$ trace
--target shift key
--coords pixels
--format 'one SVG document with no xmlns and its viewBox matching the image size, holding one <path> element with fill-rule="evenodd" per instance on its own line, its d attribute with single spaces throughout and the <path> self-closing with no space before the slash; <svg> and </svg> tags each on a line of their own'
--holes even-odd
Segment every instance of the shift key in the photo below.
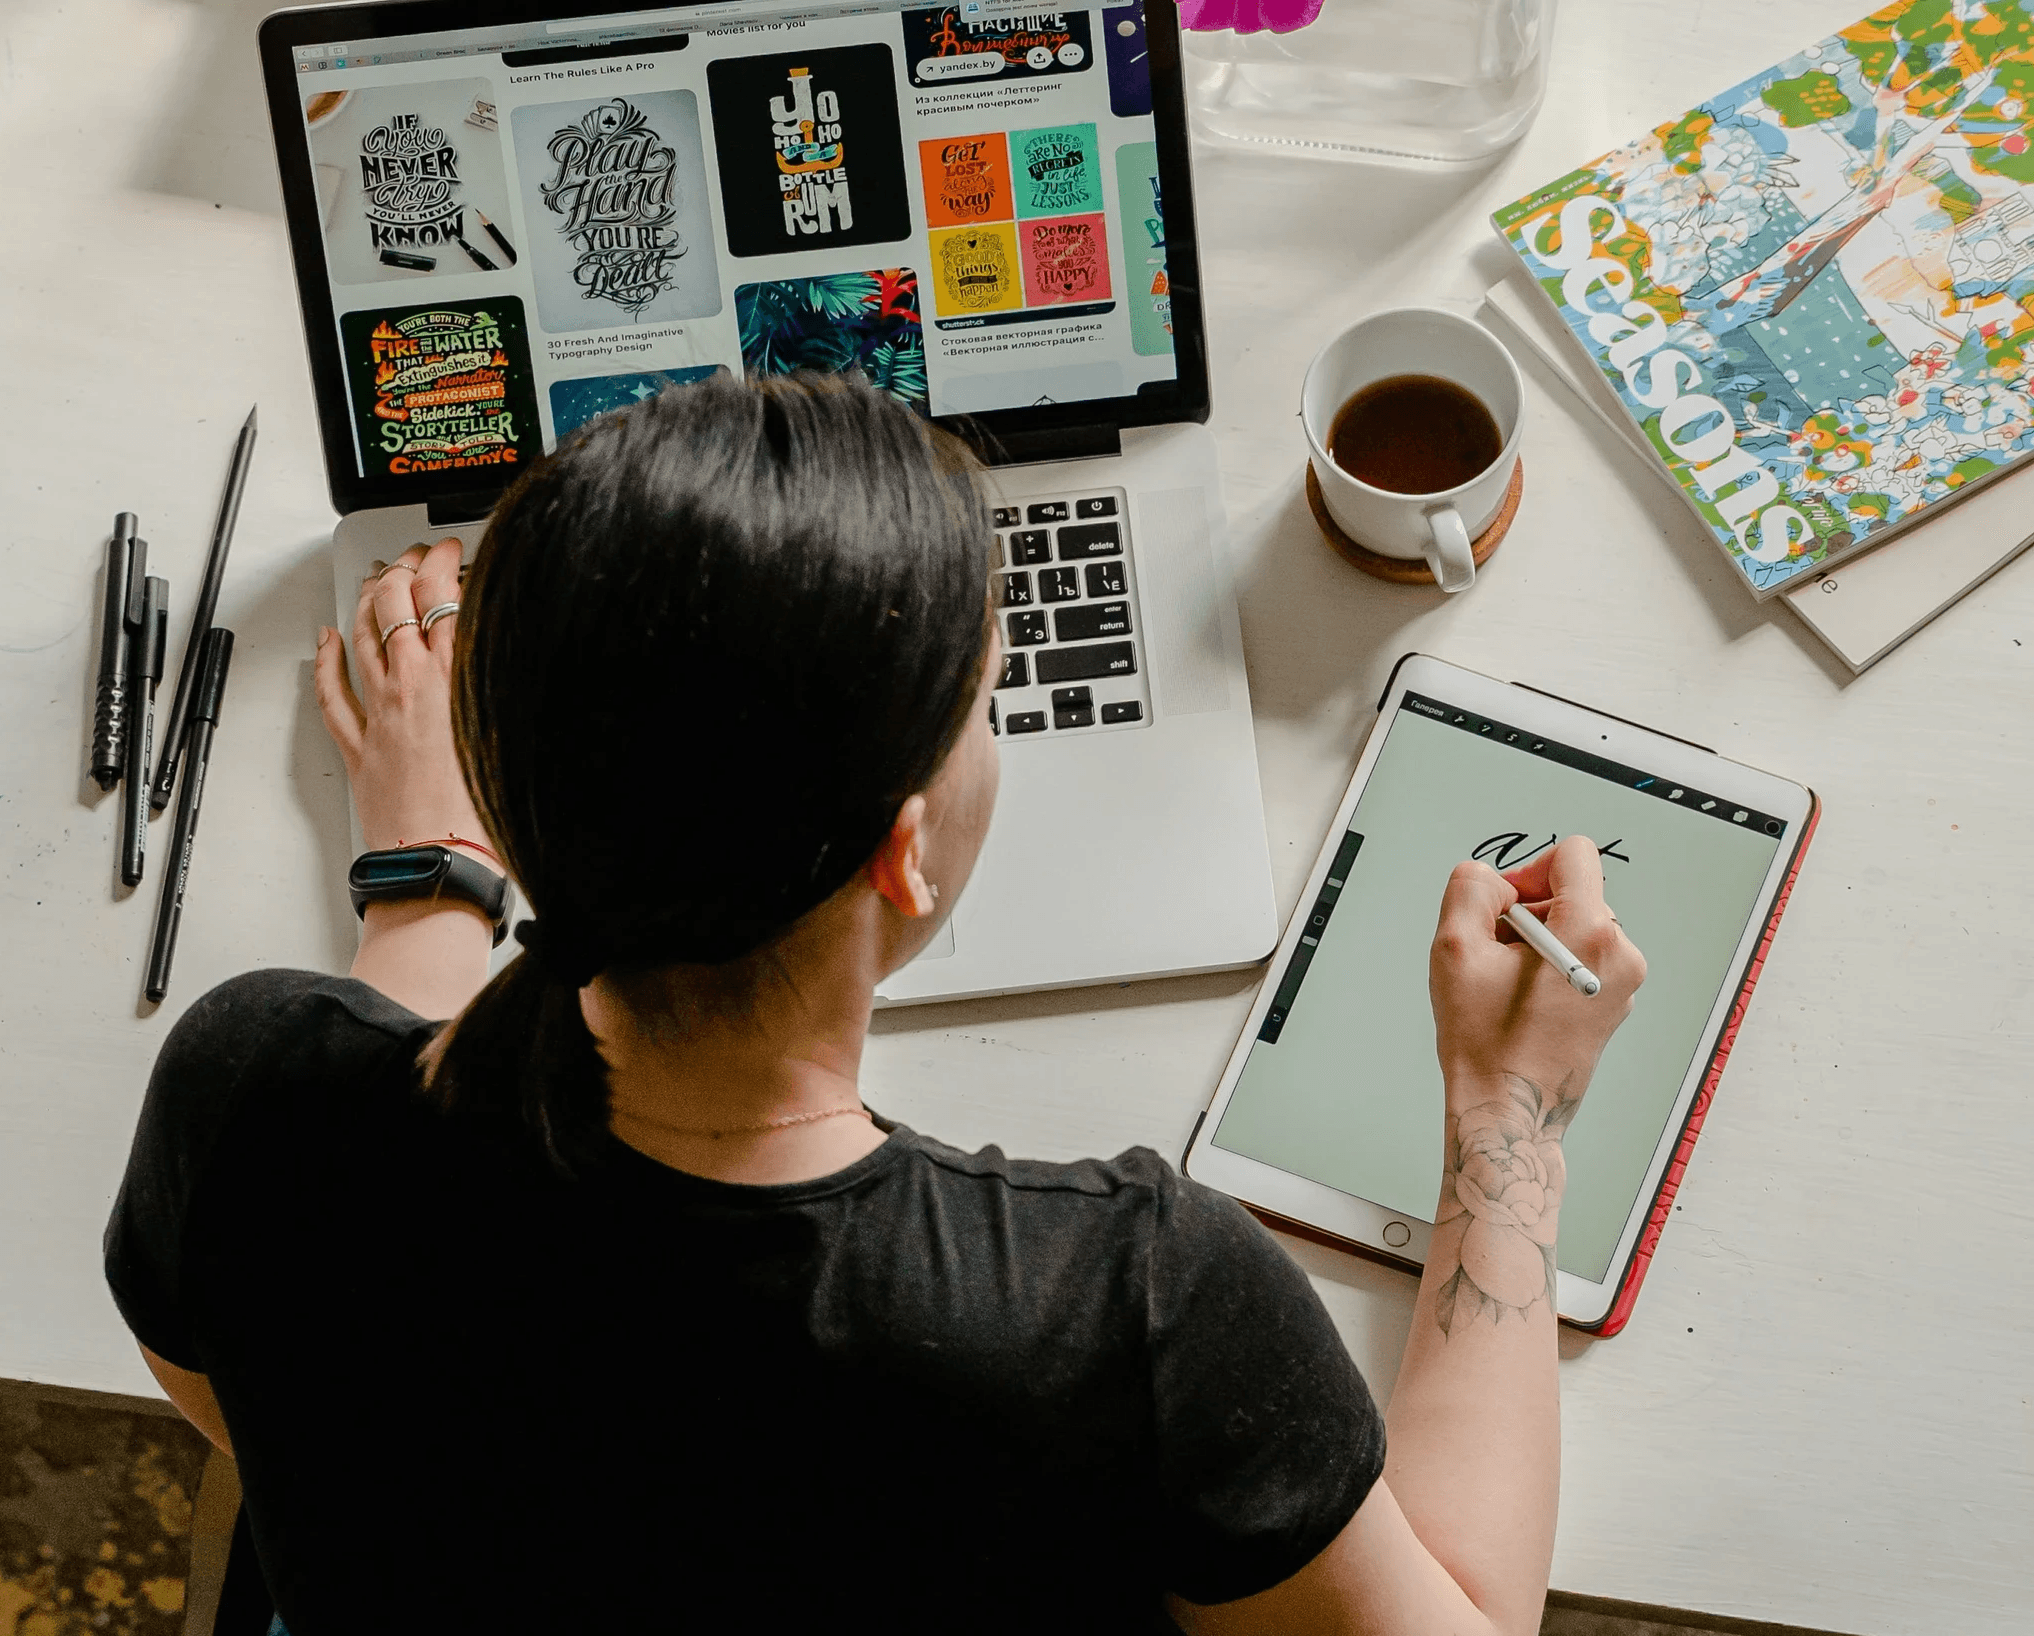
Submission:
<svg viewBox="0 0 2034 1636">
<path fill-rule="evenodd" d="M 1106 677 L 1134 674 L 1137 669 L 1134 646 L 1130 641 L 1110 643 L 1099 643 L 1067 648 L 1050 647 L 1036 654 L 1036 677 L 1041 685 L 1096 679 Z"/>
</svg>

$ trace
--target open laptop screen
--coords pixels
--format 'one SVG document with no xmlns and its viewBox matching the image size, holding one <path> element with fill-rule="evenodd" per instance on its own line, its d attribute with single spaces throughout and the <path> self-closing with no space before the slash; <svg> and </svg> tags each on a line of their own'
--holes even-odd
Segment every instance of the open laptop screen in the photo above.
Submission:
<svg viewBox="0 0 2034 1636">
<path fill-rule="evenodd" d="M 1044 11 L 1003 0 L 855 4 L 738 0 L 570 17 L 571 1 L 476 26 L 477 7 L 439 1 L 283 12 L 263 25 L 262 46 L 335 501 L 341 510 L 493 491 L 594 415 L 721 369 L 753 375 L 851 368 L 931 417 L 965 417 L 1000 437 L 1106 419 L 1120 425 L 1203 417 L 1206 411 L 1174 18 L 1169 4 L 1111 0 L 1085 11 Z"/>
</svg>

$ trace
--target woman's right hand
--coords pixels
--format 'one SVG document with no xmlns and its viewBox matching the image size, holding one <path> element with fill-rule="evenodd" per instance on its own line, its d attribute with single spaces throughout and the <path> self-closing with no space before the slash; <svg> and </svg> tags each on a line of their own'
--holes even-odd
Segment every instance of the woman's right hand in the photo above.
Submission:
<svg viewBox="0 0 2034 1636">
<path fill-rule="evenodd" d="M 1644 958 L 1625 936 L 1605 900 L 1603 867 L 1596 845 L 1579 834 L 1503 876 L 1477 861 L 1457 865 L 1448 882 L 1430 958 L 1430 987 L 1440 1061 L 1452 1104 L 1459 1096 L 1479 1097 L 1492 1082 L 1516 1075 L 1569 1102 L 1580 1097 L 1607 1042 L 1629 1012 L 1647 970 Z M 1583 996 L 1501 919 L 1514 903 L 1522 903 L 1598 976 L 1603 987 L 1596 996 Z"/>
<path fill-rule="evenodd" d="M 1211 1608 L 1169 1603 L 1182 1628 L 1209 1636 L 1312 1631 L 1523 1632 L 1540 1628 L 1559 1492 L 1555 1250 L 1565 1173 L 1561 1136 L 1603 1048 L 1629 1011 L 1646 966 L 1604 903 L 1601 859 L 1590 840 L 1574 836 L 1505 877 L 1475 861 L 1455 868 L 1445 893 L 1430 962 L 1431 993 L 1448 1099 L 1442 1176 L 1414 1320 L 1390 1399 L 1387 1472 L 1334 1541 L 1291 1579 L 1257 1595 Z M 1503 913 L 1522 899 L 1602 979 L 1602 991 L 1587 998 L 1503 924 Z"/>
</svg>

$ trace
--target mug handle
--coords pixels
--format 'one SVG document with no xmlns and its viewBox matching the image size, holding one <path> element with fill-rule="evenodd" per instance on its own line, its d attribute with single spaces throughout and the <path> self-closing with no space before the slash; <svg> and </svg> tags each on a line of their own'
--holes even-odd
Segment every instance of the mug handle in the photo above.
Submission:
<svg viewBox="0 0 2034 1636">
<path fill-rule="evenodd" d="M 1438 506 L 1425 513 L 1430 533 L 1430 543 L 1423 555 L 1443 593 L 1455 593 L 1468 589 L 1474 582 L 1476 571 L 1469 534 L 1459 512 L 1453 506 Z"/>
</svg>

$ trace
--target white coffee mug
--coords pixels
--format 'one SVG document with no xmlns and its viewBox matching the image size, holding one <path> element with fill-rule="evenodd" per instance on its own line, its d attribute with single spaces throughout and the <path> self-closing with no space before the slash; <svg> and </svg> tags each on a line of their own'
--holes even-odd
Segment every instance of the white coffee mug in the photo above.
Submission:
<svg viewBox="0 0 2034 1636">
<path fill-rule="evenodd" d="M 1399 308 L 1379 312 L 1354 325 L 1323 347 L 1308 369 L 1302 389 L 1302 418 L 1323 503 L 1351 540 L 1383 556 L 1426 561 L 1442 591 L 1457 592 L 1473 585 L 1476 570 L 1470 545 L 1501 512 L 1518 455 L 1522 423 L 1523 386 L 1518 367 L 1501 343 L 1479 324 L 1450 311 L 1425 308 Z M 1403 374 L 1444 378 L 1472 393 L 1494 417 L 1502 443 L 1498 457 L 1469 481 L 1439 493 L 1407 494 L 1377 488 L 1348 473 L 1332 460 L 1326 448 L 1337 414 L 1357 392 L 1375 382 Z"/>
</svg>

